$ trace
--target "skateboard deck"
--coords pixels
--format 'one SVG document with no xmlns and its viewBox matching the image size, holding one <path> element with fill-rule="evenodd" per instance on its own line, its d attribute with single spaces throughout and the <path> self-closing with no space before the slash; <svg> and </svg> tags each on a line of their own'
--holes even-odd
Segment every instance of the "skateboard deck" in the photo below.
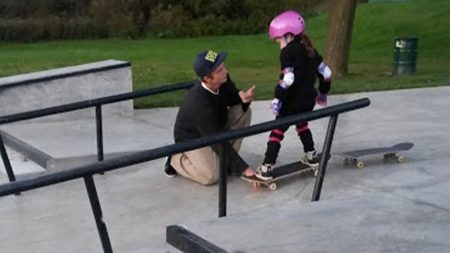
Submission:
<svg viewBox="0 0 450 253">
<path fill-rule="evenodd" d="M 308 173 L 313 173 L 317 177 L 317 172 L 319 166 L 312 167 L 303 163 L 299 161 L 295 162 L 273 168 L 273 173 L 272 171 L 273 178 L 269 180 L 263 180 L 254 176 L 251 178 L 241 178 L 250 183 L 256 183 L 259 187 L 259 185 L 263 185 L 267 187 L 272 190 L 277 190 L 277 181 L 282 180 L 288 178 L 292 176 L 300 175 Z M 319 158 L 322 156 L 319 154 Z M 328 159 L 331 157 L 329 155 Z"/>
<path fill-rule="evenodd" d="M 337 153 L 334 154 L 339 156 L 344 157 L 345 164 L 351 163 L 355 164 L 359 168 L 364 168 L 364 162 L 360 161 L 358 158 L 371 155 L 382 154 L 385 161 L 392 160 L 396 160 L 399 162 L 405 162 L 405 157 L 397 152 L 410 150 L 413 146 L 413 143 L 409 142 L 402 142 L 404 143 L 399 143 L 389 147 L 382 147 L 365 149 L 349 151 L 345 152 Z"/>
</svg>

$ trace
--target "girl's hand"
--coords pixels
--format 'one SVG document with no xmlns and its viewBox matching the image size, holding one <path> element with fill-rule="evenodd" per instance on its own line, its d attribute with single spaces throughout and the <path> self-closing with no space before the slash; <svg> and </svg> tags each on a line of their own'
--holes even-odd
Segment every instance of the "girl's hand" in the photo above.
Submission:
<svg viewBox="0 0 450 253">
<path fill-rule="evenodd" d="M 316 98 L 316 103 L 320 106 L 326 106 L 327 104 L 327 96 L 328 95 L 324 94 L 319 93 L 319 94 Z"/>
</svg>

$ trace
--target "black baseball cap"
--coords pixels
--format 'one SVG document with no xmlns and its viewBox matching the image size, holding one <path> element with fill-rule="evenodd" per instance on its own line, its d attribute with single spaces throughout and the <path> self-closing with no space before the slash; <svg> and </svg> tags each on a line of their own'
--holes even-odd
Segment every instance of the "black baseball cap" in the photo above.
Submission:
<svg viewBox="0 0 450 253">
<path fill-rule="evenodd" d="M 219 65 L 225 61 L 227 55 L 228 54 L 224 51 L 218 53 L 214 51 L 210 50 L 206 50 L 201 52 L 200 52 L 197 57 L 194 64 L 194 69 L 197 75 L 201 78 L 209 74 L 216 69 Z"/>
</svg>

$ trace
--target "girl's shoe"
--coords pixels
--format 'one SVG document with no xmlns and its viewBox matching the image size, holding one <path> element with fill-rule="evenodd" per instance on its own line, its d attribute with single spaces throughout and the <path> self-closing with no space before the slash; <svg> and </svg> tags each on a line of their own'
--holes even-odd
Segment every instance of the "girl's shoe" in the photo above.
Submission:
<svg viewBox="0 0 450 253">
<path fill-rule="evenodd" d="M 310 152 L 306 152 L 305 154 L 300 160 L 302 163 L 307 165 L 311 167 L 316 167 L 319 165 L 319 161 L 320 161 L 318 156 L 316 153 L 316 151 L 308 151 Z"/>
<path fill-rule="evenodd" d="M 269 164 L 265 163 L 261 165 L 260 165 L 255 172 L 255 176 L 260 179 L 265 180 L 269 180 L 273 178 L 272 173 L 272 168 L 273 164 Z"/>
</svg>

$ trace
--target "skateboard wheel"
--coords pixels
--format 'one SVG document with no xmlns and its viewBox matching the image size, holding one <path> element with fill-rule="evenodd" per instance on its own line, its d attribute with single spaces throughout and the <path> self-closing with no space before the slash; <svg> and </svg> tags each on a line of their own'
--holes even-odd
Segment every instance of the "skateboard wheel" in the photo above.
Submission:
<svg viewBox="0 0 450 253">
<path fill-rule="evenodd" d="M 361 161 L 359 161 L 356 163 L 356 167 L 360 169 L 362 169 L 364 167 L 364 163 Z"/>
<path fill-rule="evenodd" d="M 270 184 L 269 185 L 269 189 L 273 191 L 277 189 L 277 184 L 276 183 L 272 183 Z"/>
<path fill-rule="evenodd" d="M 397 157 L 398 162 L 402 163 L 403 162 L 405 161 L 405 157 L 400 155 L 400 156 Z"/>
</svg>

